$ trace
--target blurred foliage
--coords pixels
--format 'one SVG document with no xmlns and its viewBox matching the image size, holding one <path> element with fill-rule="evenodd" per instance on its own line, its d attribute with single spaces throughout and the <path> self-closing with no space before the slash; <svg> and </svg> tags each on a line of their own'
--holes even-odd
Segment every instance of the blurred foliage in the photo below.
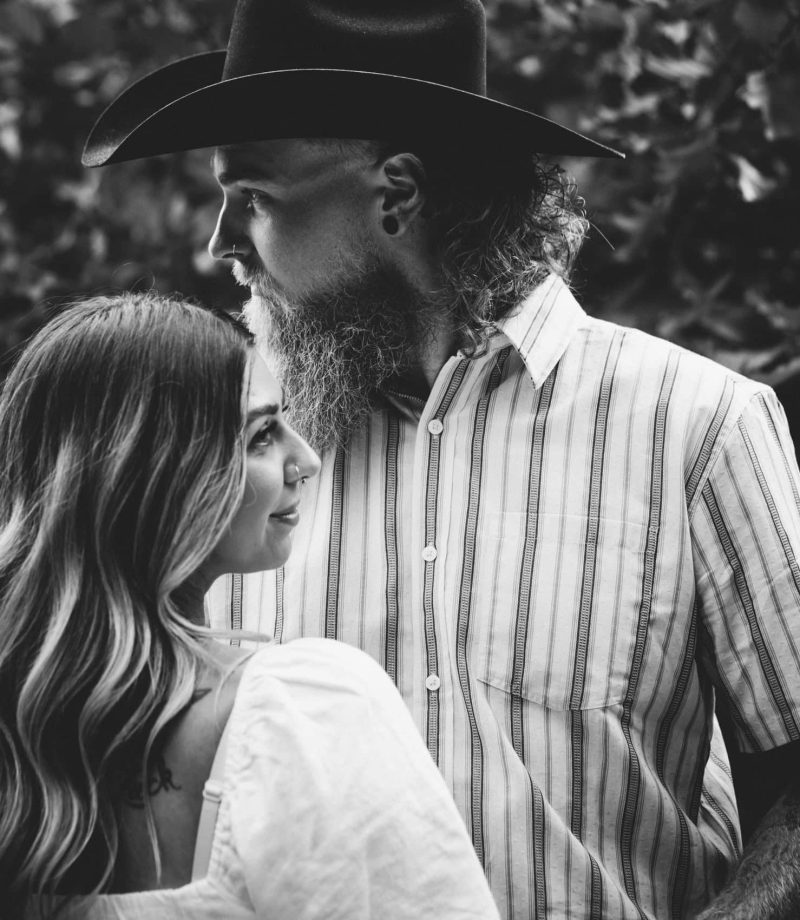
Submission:
<svg viewBox="0 0 800 920">
<path fill-rule="evenodd" d="M 777 385 L 800 370 L 800 106 L 800 4 L 795 0 L 634 0 L 613 3 L 602 0 L 575 0 L 559 4 L 537 0 L 496 0 L 491 9 L 490 83 L 510 101 L 539 110 L 628 153 L 625 162 L 583 161 L 568 164 L 587 202 L 595 230 L 583 253 L 580 287 L 589 310 L 648 330 L 712 356 L 735 369 Z"/>
<path fill-rule="evenodd" d="M 800 0 L 486 0 L 489 23 L 489 85 L 491 95 L 549 116 L 627 152 L 626 161 L 573 160 L 565 163 L 585 198 L 594 228 L 583 255 L 576 283 L 588 310 L 668 337 L 776 385 L 800 372 L 800 105 Z M 205 150 L 91 171 L 80 167 L 81 144 L 99 111 L 126 85 L 157 66 L 196 51 L 224 47 L 234 0 L 0 0 L 0 354 L 41 323 L 48 305 L 75 294 L 135 286 L 177 291 L 232 309 L 242 298 L 225 268 L 212 262 L 205 248 L 216 218 L 217 196 Z"/>
</svg>

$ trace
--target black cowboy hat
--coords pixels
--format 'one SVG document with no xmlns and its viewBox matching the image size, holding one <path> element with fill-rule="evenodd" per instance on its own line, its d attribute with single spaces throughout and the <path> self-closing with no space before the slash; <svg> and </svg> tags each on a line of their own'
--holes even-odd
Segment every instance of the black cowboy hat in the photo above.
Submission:
<svg viewBox="0 0 800 920">
<path fill-rule="evenodd" d="M 199 54 L 158 69 L 128 88 L 100 115 L 87 140 L 82 159 L 84 166 L 97 166 L 183 150 L 290 137 L 441 139 L 473 149 L 617 158 L 621 153 L 535 114 L 485 97 L 485 14 L 480 0 L 237 0 L 227 51 Z"/>
</svg>

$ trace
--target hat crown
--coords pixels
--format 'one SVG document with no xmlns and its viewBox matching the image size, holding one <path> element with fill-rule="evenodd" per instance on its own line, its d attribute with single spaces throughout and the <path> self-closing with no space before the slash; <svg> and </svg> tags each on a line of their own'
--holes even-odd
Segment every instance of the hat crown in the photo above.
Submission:
<svg viewBox="0 0 800 920">
<path fill-rule="evenodd" d="M 486 30 L 484 9 L 480 0 L 239 0 L 234 15 L 224 68 L 223 80 L 269 71 L 322 68 L 390 74 L 442 84 L 482 95 L 486 95 Z"/>
</svg>

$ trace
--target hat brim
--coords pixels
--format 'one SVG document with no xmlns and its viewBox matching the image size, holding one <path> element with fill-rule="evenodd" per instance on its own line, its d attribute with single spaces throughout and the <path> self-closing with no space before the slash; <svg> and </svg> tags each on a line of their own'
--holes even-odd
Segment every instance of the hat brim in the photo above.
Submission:
<svg viewBox="0 0 800 920">
<path fill-rule="evenodd" d="M 100 115 L 87 140 L 82 158 L 83 166 L 94 167 L 175 152 L 282 138 L 302 137 L 437 139 L 468 145 L 467 149 L 502 155 L 503 151 L 591 157 L 625 157 L 620 152 L 536 114 L 479 95 L 432 82 L 380 73 L 327 69 L 302 69 L 270 71 L 221 80 L 226 52 L 212 52 L 187 58 L 151 73 L 124 92 Z"/>
</svg>

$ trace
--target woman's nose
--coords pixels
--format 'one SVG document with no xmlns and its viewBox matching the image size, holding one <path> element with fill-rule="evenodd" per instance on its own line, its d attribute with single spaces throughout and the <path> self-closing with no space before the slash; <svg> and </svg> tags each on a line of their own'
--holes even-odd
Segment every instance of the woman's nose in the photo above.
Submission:
<svg viewBox="0 0 800 920">
<path fill-rule="evenodd" d="M 286 468 L 285 477 L 287 482 L 294 483 L 298 481 L 302 482 L 317 475 L 321 466 L 320 460 L 317 454 L 299 434 L 293 432 L 296 444 Z"/>
</svg>

